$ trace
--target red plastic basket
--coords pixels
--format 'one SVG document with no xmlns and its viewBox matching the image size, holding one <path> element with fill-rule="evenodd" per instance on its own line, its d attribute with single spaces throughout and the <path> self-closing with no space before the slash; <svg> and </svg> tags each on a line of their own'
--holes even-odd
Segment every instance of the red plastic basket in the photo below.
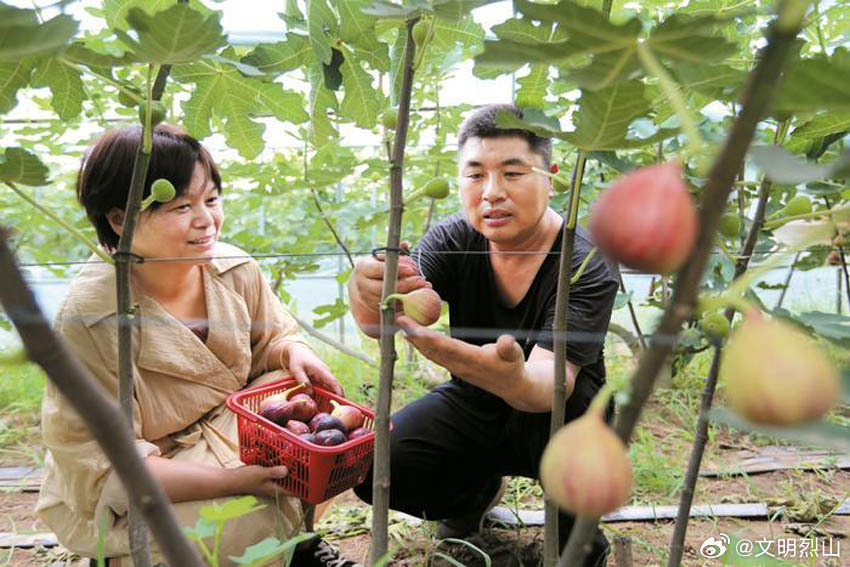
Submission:
<svg viewBox="0 0 850 567">
<path fill-rule="evenodd" d="M 296 385 L 296 381 L 290 377 L 280 381 L 230 394 L 226 401 L 228 408 L 237 414 L 240 458 L 245 464 L 254 464 L 266 466 L 285 465 L 289 470 L 287 477 L 278 481 L 287 491 L 311 504 L 317 504 L 363 482 L 368 472 L 372 459 L 374 447 L 374 432 L 336 446 L 326 447 L 306 442 L 284 428 L 260 416 L 257 412 L 260 402 L 271 395 Z M 372 429 L 375 414 L 366 407 L 354 403 L 314 385 L 313 396 L 320 412 L 332 412 L 331 400 L 357 407 L 366 417 L 364 427 Z"/>
</svg>

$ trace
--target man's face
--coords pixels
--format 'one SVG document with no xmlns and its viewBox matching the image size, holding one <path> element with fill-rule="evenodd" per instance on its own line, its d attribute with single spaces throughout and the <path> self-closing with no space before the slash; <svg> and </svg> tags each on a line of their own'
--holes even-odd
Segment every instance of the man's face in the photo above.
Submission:
<svg viewBox="0 0 850 567">
<path fill-rule="evenodd" d="M 520 137 L 473 138 L 467 140 L 459 156 L 459 181 L 462 204 L 468 220 L 474 228 L 492 242 L 505 245 L 520 244 L 536 231 L 548 206 L 551 189 L 549 177 L 532 171 L 531 167 L 544 168 L 542 156 L 530 149 L 527 141 Z"/>
</svg>

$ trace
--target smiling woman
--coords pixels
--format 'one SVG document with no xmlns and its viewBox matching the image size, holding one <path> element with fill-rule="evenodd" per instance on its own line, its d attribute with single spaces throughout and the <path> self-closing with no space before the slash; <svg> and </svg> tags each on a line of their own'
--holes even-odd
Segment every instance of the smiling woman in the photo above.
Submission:
<svg viewBox="0 0 850 567">
<path fill-rule="evenodd" d="M 225 409 L 225 399 L 234 391 L 280 379 L 286 370 L 302 383 L 314 383 L 341 395 L 341 386 L 300 336 L 297 323 L 278 301 L 254 260 L 240 249 L 217 241 L 224 216 L 220 202 L 221 180 L 210 154 L 194 139 L 173 126 L 160 125 L 155 129 L 145 195 L 150 194 L 151 180 L 166 179 L 175 187 L 175 197 L 166 203 L 154 203 L 140 215 L 131 250 L 143 260 L 132 265 L 132 301 L 135 306 L 132 357 L 135 390 L 133 413 L 136 447 L 172 502 L 181 525 L 194 526 L 201 508 L 225 497 L 249 494 L 262 498 L 266 506 L 227 524 L 219 552 L 224 556 L 237 554 L 268 537 L 289 538 L 303 525 L 300 504 L 274 481 L 288 475 L 286 467 L 245 466 L 240 462 L 235 415 Z M 66 548 L 91 557 L 97 545 L 99 524 L 107 527 L 105 545 L 110 567 L 129 565 L 127 533 L 127 497 L 120 482 L 81 419 L 53 385 L 47 383 L 42 410 L 42 433 L 48 452 L 45 462 L 46 475 L 36 510 Z M 118 396 L 115 270 L 111 265 L 94 261 L 85 265 L 73 282 L 56 319 L 56 327 L 74 354 L 112 395 Z M 114 252 L 122 229 L 123 213 L 140 137 L 139 127 L 106 133 L 92 144 L 78 176 L 77 193 L 104 249 Z M 296 553 L 294 566 L 347 565 L 327 543 L 314 539 Z M 332 558 L 338 563 L 318 562 L 317 558 Z M 154 549 L 154 563 L 161 559 Z"/>
</svg>

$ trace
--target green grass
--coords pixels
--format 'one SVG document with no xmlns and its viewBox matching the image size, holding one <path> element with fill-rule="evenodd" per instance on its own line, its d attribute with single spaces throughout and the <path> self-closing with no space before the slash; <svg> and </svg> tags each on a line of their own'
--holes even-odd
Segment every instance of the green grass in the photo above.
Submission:
<svg viewBox="0 0 850 567">
<path fill-rule="evenodd" d="M 0 385 L 0 437 L 0 462 L 20 464 L 24 462 L 34 462 L 40 465 L 42 452 L 39 446 L 39 410 L 43 394 L 45 377 L 40 368 L 32 363 L 1 368 L 2 378 Z"/>
</svg>

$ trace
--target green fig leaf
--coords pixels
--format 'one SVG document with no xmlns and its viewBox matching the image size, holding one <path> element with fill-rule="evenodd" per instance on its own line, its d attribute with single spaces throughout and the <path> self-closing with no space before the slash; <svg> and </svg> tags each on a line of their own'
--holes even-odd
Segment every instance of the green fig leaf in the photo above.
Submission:
<svg viewBox="0 0 850 567">
<path fill-rule="evenodd" d="M 36 186 L 46 185 L 48 181 L 48 169 L 39 159 L 36 155 L 20 147 L 11 147 L 6 149 L 3 157 L 0 161 L 0 181 L 18 183 L 23 185 Z"/>
</svg>

